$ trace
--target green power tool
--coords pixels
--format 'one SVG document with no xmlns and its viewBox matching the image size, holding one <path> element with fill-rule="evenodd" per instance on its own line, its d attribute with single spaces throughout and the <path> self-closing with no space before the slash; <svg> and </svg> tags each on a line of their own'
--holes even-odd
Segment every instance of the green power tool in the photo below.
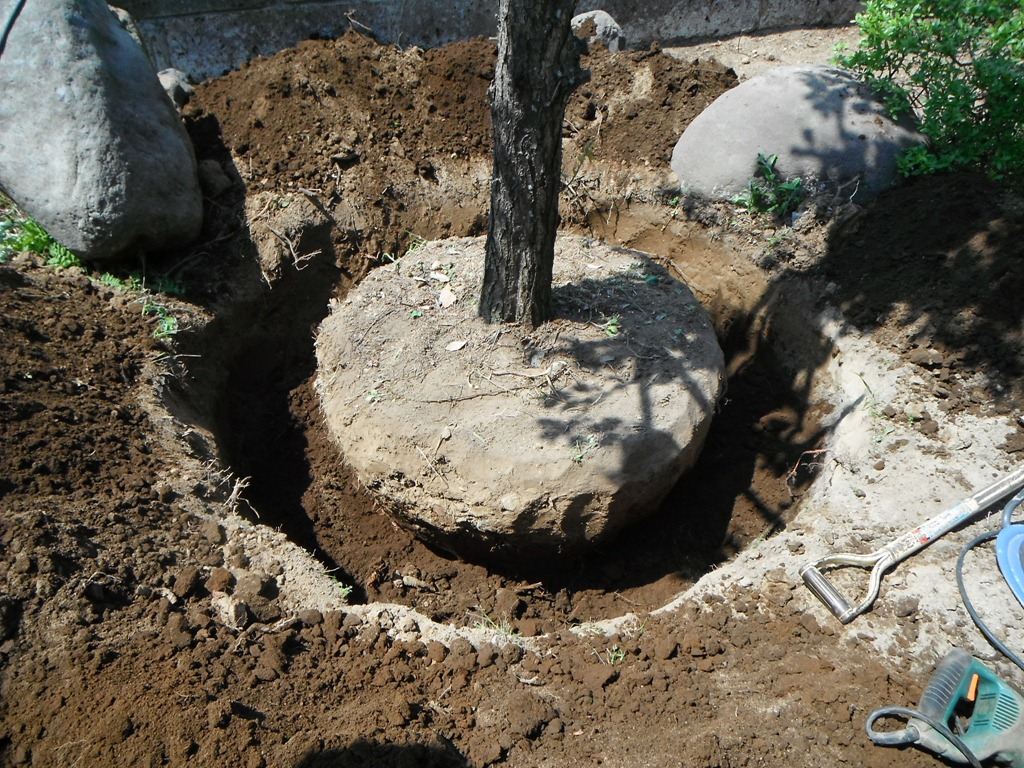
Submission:
<svg viewBox="0 0 1024 768">
<path fill-rule="evenodd" d="M 970 654 L 960 649 L 953 649 L 938 666 L 924 692 L 918 711 L 900 707 L 886 707 L 872 713 L 864 726 L 869 737 L 876 745 L 887 746 L 917 745 L 933 752 L 940 757 L 980 768 L 981 761 L 991 758 L 999 764 L 1024 768 L 1024 695 L 1000 678 Z M 877 731 L 874 727 L 877 720 L 888 717 L 904 717 L 909 719 L 907 727 L 897 731 Z"/>
</svg>

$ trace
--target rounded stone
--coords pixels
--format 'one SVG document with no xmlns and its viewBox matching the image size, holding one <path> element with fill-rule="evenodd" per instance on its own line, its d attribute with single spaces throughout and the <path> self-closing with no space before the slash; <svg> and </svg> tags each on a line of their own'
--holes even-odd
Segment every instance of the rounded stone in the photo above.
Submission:
<svg viewBox="0 0 1024 768">
<path fill-rule="evenodd" d="M 626 40 L 622 28 L 612 16 L 603 10 L 595 10 L 576 15 L 571 21 L 571 27 L 575 35 L 586 40 L 588 44 L 601 43 L 613 54 L 626 49 Z"/>
<path fill-rule="evenodd" d="M 199 236 L 203 218 L 203 201 L 192 142 L 145 52 L 102 0 L 51 0 L 27 3 L 13 20 L 0 63 L 0 186 L 27 216 L 34 218 L 55 239 L 86 261 L 112 261 L 134 255 L 137 250 L 159 251 L 180 248 Z"/>
<path fill-rule="evenodd" d="M 536 329 L 483 323 L 475 314 L 484 262 L 484 239 L 467 238 L 425 244 L 392 265 L 376 269 L 340 303 L 336 302 L 317 333 L 318 389 L 327 426 L 359 480 L 376 493 L 393 516 L 424 539 L 460 554 L 552 554 L 586 547 L 650 513 L 698 456 L 723 386 L 723 356 L 707 316 L 688 288 L 644 254 L 572 237 L 560 237 L 555 262 L 556 318 Z"/>
<path fill-rule="evenodd" d="M 926 141 L 910 120 L 893 121 L 874 91 L 845 71 L 823 66 L 777 67 L 749 80 L 722 95 L 690 123 L 675 146 L 670 166 L 680 181 L 683 193 L 711 200 L 730 200 L 744 191 L 757 170 L 758 154 L 778 155 L 776 169 L 784 179 L 799 177 L 805 181 L 831 182 L 855 202 L 863 204 L 897 181 L 897 158 L 903 150 Z"/>
</svg>

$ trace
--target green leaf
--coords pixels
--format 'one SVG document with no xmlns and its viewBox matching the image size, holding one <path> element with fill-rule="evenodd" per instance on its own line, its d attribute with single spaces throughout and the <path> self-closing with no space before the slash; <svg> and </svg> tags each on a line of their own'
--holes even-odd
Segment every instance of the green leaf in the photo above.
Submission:
<svg viewBox="0 0 1024 768">
<path fill-rule="evenodd" d="M 931 143 L 928 148 L 914 147 L 899 160 L 901 172 L 912 174 L 971 167 L 1024 187 L 1024 4 L 1007 0 L 931 0 L 925 3 L 908 0 L 868 0 L 856 18 L 861 34 L 858 50 L 848 55 L 838 55 L 838 61 L 876 89 L 894 118 L 913 112 Z"/>
</svg>

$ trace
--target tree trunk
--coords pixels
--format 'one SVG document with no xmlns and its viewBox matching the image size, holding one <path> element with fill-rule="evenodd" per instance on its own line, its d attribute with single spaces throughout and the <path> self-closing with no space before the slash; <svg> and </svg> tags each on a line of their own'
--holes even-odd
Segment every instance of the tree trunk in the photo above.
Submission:
<svg viewBox="0 0 1024 768">
<path fill-rule="evenodd" d="M 492 119 L 494 138 L 494 155 L 489 228 L 479 314 L 486 322 L 514 322 L 535 326 L 553 317 L 552 280 L 555 235 L 559 224 L 558 199 L 560 189 L 562 124 L 568 99 L 577 86 L 587 80 L 589 73 L 580 68 L 580 54 L 586 45 L 571 33 L 570 23 L 577 0 L 499 0 L 498 57 L 492 93 Z"/>
</svg>

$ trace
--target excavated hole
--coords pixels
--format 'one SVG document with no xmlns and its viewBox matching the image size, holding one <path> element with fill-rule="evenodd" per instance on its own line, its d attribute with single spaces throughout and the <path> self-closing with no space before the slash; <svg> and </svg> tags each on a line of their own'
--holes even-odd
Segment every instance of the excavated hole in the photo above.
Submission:
<svg viewBox="0 0 1024 768">
<path fill-rule="evenodd" d="M 754 265 L 736 269 L 737 255 L 707 239 L 700 224 L 684 221 L 658 204 L 635 204 L 612 213 L 592 214 L 588 228 L 595 237 L 647 251 L 668 261 L 692 286 L 713 318 L 730 374 L 729 384 L 698 465 L 676 485 L 657 513 L 587 555 L 553 564 L 521 563 L 517 568 L 462 562 L 432 550 L 398 527 L 347 469 L 321 420 L 315 391 L 314 333 L 332 297 L 343 295 L 351 282 L 340 267 L 328 227 L 310 227 L 300 234 L 301 252 L 322 251 L 302 270 L 287 269 L 271 288 L 263 285 L 215 319 L 193 343 L 203 367 L 218 359 L 217 372 L 193 370 L 190 398 L 206 402 L 221 460 L 235 476 L 250 479 L 245 498 L 252 520 L 280 530 L 323 562 L 334 576 L 353 587 L 351 601 L 404 603 L 437 621 L 462 625 L 506 621 L 526 636 L 661 607 L 704 574 L 752 544 L 784 528 L 813 475 L 813 462 L 806 457 L 820 443 L 819 411 L 807 400 L 811 367 L 827 358 L 826 345 L 810 333 L 806 319 L 782 310 L 786 289 L 771 285 Z M 436 221 L 395 221 L 394 232 L 431 232 Z M 790 360 L 781 349 L 813 350 L 807 362 Z"/>
</svg>

